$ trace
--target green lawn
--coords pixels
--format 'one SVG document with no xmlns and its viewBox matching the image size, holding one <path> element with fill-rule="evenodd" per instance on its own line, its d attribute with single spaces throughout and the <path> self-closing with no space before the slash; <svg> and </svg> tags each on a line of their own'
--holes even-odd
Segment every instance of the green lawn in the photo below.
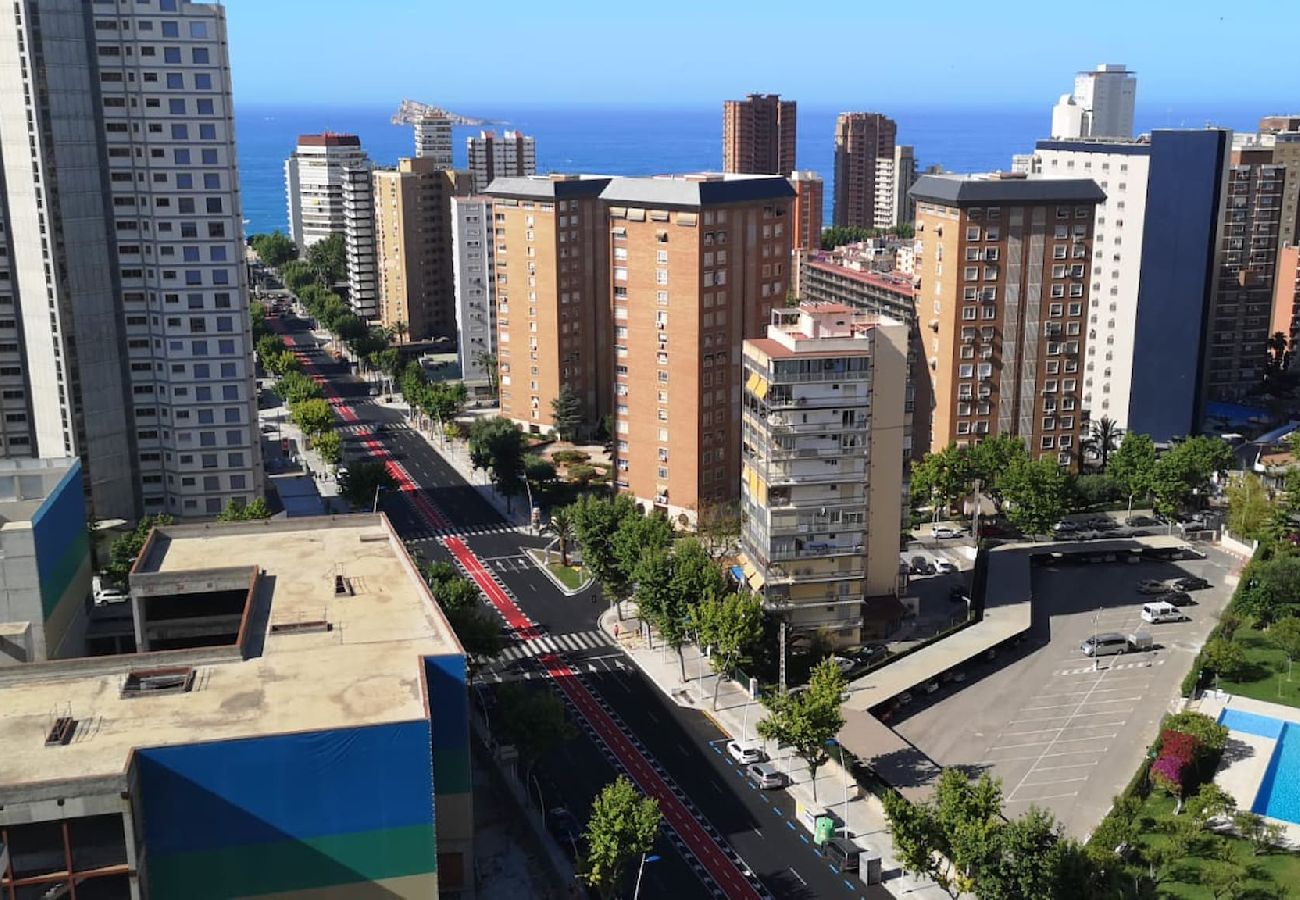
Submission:
<svg viewBox="0 0 1300 900">
<path fill-rule="evenodd" d="M 1235 633 L 1234 640 L 1245 649 L 1251 670 L 1246 678 L 1238 682 L 1221 679 L 1219 686 L 1231 694 L 1248 697 L 1267 702 L 1279 703 L 1300 708 L 1300 666 L 1288 678 L 1289 664 L 1285 654 L 1271 643 L 1265 633 L 1253 627 L 1244 626 Z"/>
<path fill-rule="evenodd" d="M 580 568 L 573 566 L 565 566 L 557 562 L 548 564 L 549 571 L 563 584 L 571 590 L 575 590 L 581 587 L 586 580 Z"/>
<path fill-rule="evenodd" d="M 1242 839 L 1227 837 L 1236 857 L 1242 864 L 1257 866 L 1269 874 L 1277 884 L 1285 886 L 1300 885 L 1300 855 L 1278 851 L 1254 857 L 1251 845 Z M 1211 891 L 1200 882 L 1199 872 L 1206 862 L 1203 858 L 1194 857 L 1185 861 L 1177 875 L 1178 880 L 1160 884 L 1160 896 L 1188 900 L 1213 900 Z M 1142 842 L 1151 846 L 1164 842 L 1167 838 L 1152 828 L 1156 820 L 1170 815 L 1174 807 L 1174 798 L 1154 791 L 1144 804 L 1145 817 Z M 1265 881 L 1250 881 L 1244 888 L 1264 888 L 1269 884 Z"/>
</svg>

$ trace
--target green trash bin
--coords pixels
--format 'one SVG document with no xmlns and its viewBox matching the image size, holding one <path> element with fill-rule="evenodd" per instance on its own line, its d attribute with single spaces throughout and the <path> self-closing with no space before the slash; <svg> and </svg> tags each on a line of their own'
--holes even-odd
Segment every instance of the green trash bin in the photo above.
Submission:
<svg viewBox="0 0 1300 900">
<path fill-rule="evenodd" d="M 814 843 L 819 847 L 823 845 L 828 841 L 834 838 L 836 830 L 836 824 L 832 818 L 825 816 L 819 816 L 815 819 L 814 826 Z"/>
</svg>

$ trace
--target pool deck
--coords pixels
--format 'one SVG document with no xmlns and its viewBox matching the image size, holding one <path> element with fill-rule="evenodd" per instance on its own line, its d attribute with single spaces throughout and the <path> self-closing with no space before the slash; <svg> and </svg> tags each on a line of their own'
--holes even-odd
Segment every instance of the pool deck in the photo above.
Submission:
<svg viewBox="0 0 1300 900">
<path fill-rule="evenodd" d="M 1229 739 L 1215 776 L 1215 782 L 1236 800 L 1238 808 L 1242 810 L 1252 809 L 1264 779 L 1277 743 L 1275 739 L 1230 729 Z M 1194 708 L 1217 721 L 1224 709 L 1258 715 L 1291 723 L 1300 729 L 1300 708 L 1268 703 L 1209 690 Z M 1266 820 L 1282 826 L 1287 841 L 1291 849 L 1300 848 L 1300 825 L 1265 816 Z"/>
</svg>

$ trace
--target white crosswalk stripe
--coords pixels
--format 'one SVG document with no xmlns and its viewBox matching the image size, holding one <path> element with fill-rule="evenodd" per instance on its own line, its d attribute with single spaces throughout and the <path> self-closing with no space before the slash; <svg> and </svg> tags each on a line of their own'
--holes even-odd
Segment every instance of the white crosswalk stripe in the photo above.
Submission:
<svg viewBox="0 0 1300 900">
<path fill-rule="evenodd" d="M 475 657 L 475 661 L 482 664 L 512 662 L 523 658 L 555 653 L 574 652 L 614 646 L 602 632 L 594 631 L 579 632 L 544 636 L 531 640 L 515 643 L 508 646 L 496 657 Z"/>
<path fill-rule="evenodd" d="M 1110 664 L 1101 663 L 1100 670 L 1119 670 L 1157 666 L 1165 664 L 1165 659 L 1146 661 Z M 1084 674 L 1096 671 L 1092 665 L 1080 668 L 1056 671 L 1053 675 L 1064 676 Z"/>
</svg>

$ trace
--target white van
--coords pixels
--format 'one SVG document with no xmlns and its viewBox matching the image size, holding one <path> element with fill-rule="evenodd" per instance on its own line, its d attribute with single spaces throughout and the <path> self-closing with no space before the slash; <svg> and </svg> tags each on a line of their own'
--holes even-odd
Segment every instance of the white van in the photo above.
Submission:
<svg viewBox="0 0 1300 900">
<path fill-rule="evenodd" d="M 1160 601 L 1143 604 L 1141 617 L 1144 622 L 1154 624 L 1184 621 L 1190 619 L 1179 608 L 1167 602 Z"/>
</svg>

